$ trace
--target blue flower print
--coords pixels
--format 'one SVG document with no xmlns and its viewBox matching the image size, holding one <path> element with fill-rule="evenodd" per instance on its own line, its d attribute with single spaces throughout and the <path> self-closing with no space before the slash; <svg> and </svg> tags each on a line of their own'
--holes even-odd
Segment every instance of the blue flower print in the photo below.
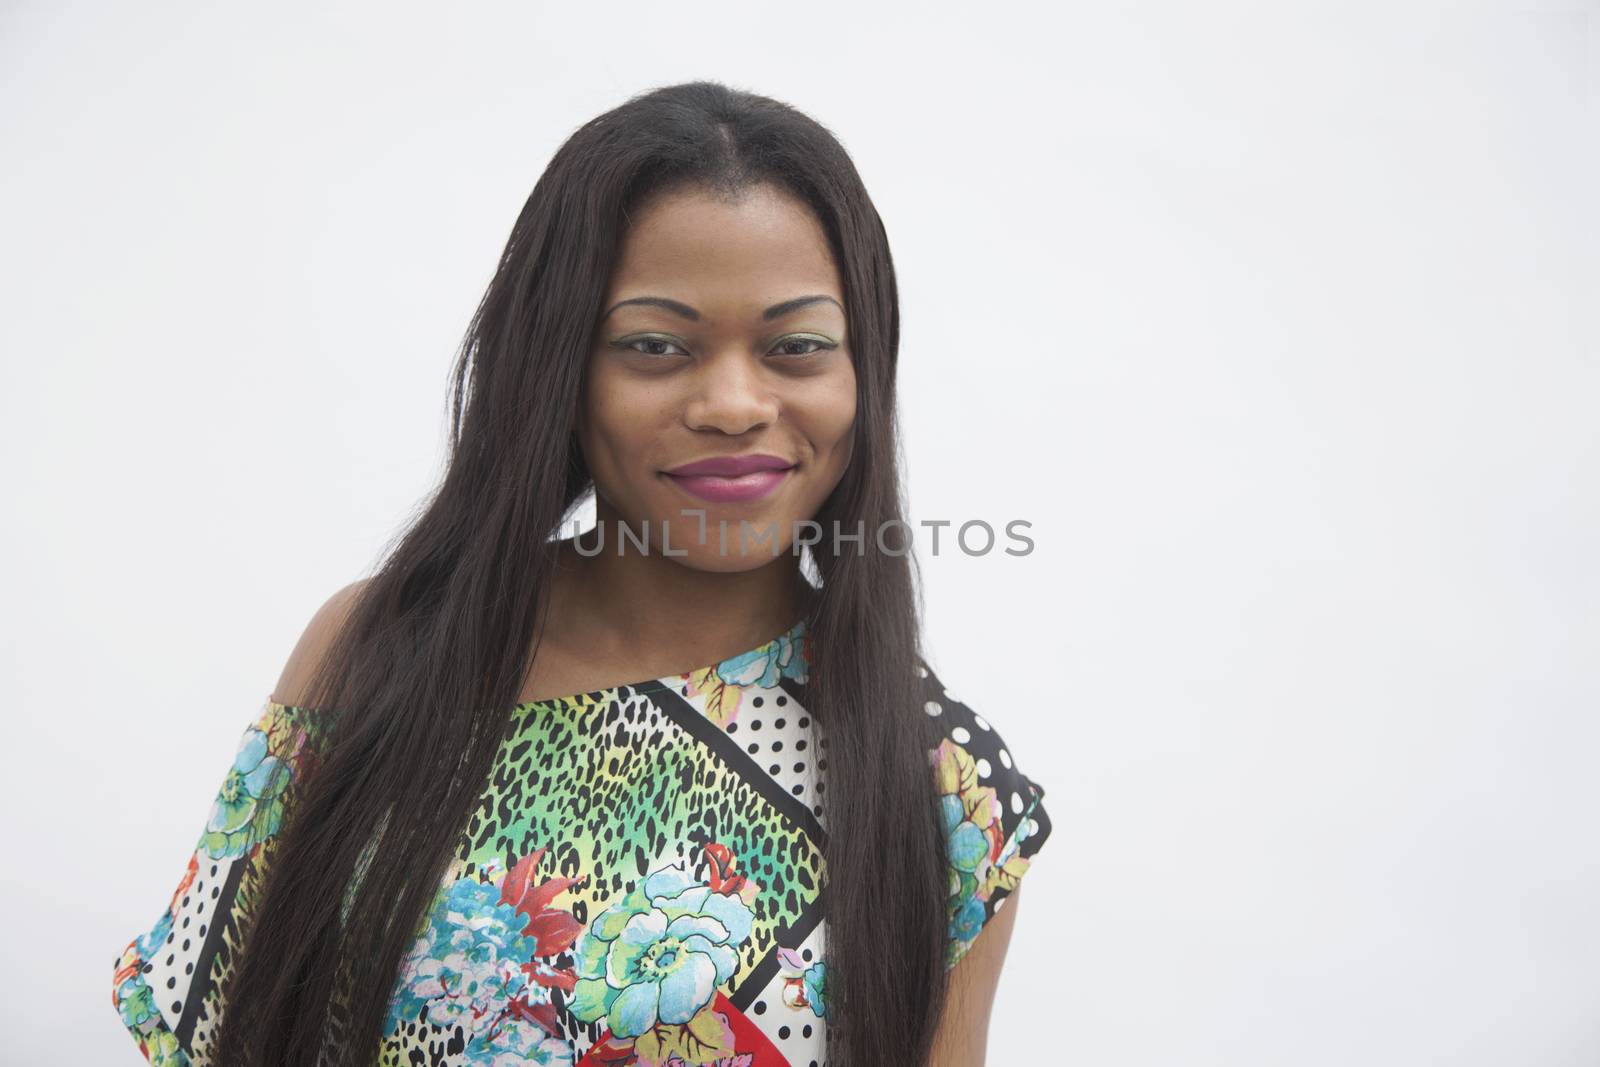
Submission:
<svg viewBox="0 0 1600 1067">
<path fill-rule="evenodd" d="M 241 857 L 257 843 L 270 837 L 278 830 L 284 811 L 283 793 L 289 782 L 288 765 L 270 753 L 266 732 L 252 727 L 244 735 L 236 753 L 234 762 L 214 802 L 201 843 L 209 856 L 215 859 Z"/>
<path fill-rule="evenodd" d="M 732 976 L 738 960 L 734 949 L 749 939 L 754 915 L 740 897 L 716 893 L 705 884 L 693 882 L 680 864 L 658 869 L 596 917 L 578 941 L 579 976 L 570 1009 L 578 1019 L 590 1023 L 604 1016 L 613 1035 L 624 1038 L 641 1036 L 658 1024 L 684 1024 L 712 1002 L 718 988 Z"/>
<path fill-rule="evenodd" d="M 830 1021 L 832 1017 L 829 1003 L 826 996 L 826 966 L 821 960 L 807 968 L 803 975 L 806 1000 L 816 1015 Z"/>
<path fill-rule="evenodd" d="M 471 1041 L 483 1037 L 498 1020 L 493 1007 L 521 995 L 548 998 L 548 992 L 530 980 L 522 964 L 537 953 L 536 939 L 523 933 L 528 920 L 512 905 L 501 902 L 501 886 L 466 877 L 453 883 L 429 913 L 427 926 L 402 963 L 399 982 L 389 1005 L 387 1025 L 391 1030 L 403 1020 L 416 1019 L 425 1006 L 430 1020 L 443 1027 L 461 1026 Z"/>
<path fill-rule="evenodd" d="M 775 687 L 781 677 L 804 682 L 807 676 L 807 664 L 804 654 L 804 625 L 799 623 L 787 633 L 761 647 L 724 660 L 715 669 L 715 673 L 726 683 L 738 686 Z"/>
</svg>

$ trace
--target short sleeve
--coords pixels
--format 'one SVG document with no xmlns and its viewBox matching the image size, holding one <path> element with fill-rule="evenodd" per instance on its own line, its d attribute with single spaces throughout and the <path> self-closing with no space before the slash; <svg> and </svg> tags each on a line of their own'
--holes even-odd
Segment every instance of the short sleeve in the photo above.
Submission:
<svg viewBox="0 0 1600 1067">
<path fill-rule="evenodd" d="M 965 955 L 984 925 L 1003 907 L 1006 897 L 1016 888 L 1050 833 L 1051 824 L 1042 801 L 1045 789 L 1022 771 L 996 726 L 946 689 L 926 662 L 919 667 L 922 705 L 936 727 L 937 745 L 928 752 L 936 779 L 949 871 L 948 930 L 946 968 L 952 967 Z"/>
<path fill-rule="evenodd" d="M 217 991 L 240 941 L 243 920 L 250 912 L 269 856 L 297 783 L 312 764 L 311 732 L 316 713 L 268 701 L 242 736 L 209 809 L 198 840 L 170 898 L 152 926 L 131 939 L 115 960 L 112 1001 L 125 1027 L 149 1063 L 162 1067 L 198 1067 L 207 1061 L 194 1050 L 206 1048 L 219 1014 Z"/>
</svg>

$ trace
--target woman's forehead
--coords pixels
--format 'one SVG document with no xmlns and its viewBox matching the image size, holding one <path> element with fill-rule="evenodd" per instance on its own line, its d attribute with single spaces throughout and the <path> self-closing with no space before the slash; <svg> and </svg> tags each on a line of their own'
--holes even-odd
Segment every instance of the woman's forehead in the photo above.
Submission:
<svg viewBox="0 0 1600 1067">
<path fill-rule="evenodd" d="M 634 217 L 621 246 L 606 307 L 634 296 L 666 296 L 709 313 L 744 314 L 802 294 L 826 294 L 843 303 L 840 281 L 827 236 L 819 220 L 803 202 L 770 186 L 757 186 L 735 199 L 696 190 L 673 192 L 650 200 Z"/>
</svg>

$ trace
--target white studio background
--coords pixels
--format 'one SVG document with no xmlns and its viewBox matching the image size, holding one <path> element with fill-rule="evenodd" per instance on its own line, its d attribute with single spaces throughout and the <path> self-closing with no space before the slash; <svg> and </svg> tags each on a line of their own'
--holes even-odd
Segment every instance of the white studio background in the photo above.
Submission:
<svg viewBox="0 0 1600 1067">
<path fill-rule="evenodd" d="M 855 157 L 890 231 L 902 291 L 904 421 L 914 519 L 1031 520 L 1032 556 L 923 554 L 933 654 L 952 690 L 992 720 L 1047 792 L 1055 833 L 1034 864 L 993 1019 L 990 1061 L 1135 1065 L 1590 1065 L 1600 1061 L 1600 852 L 1596 846 L 1600 356 L 1596 347 L 1596 7 L 1573 5 L 1085 10 L 1014 4 L 893 9 L 871 5 L 92 5 L 55 0 L 0 8 L 5 492 L 4 689 L 11 702 L 3 903 L 11 928 L 1 995 L 8 1062 L 137 1063 L 110 1001 L 113 956 L 164 909 L 234 751 L 315 606 L 370 565 L 438 473 L 448 364 L 517 212 L 558 142 L 589 117 L 653 85 L 707 76 L 791 101 L 833 129 Z"/>
</svg>

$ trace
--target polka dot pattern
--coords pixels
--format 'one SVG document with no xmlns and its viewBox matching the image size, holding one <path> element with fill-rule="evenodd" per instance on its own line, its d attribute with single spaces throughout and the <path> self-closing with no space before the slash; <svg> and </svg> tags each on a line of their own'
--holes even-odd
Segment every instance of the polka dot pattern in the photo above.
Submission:
<svg viewBox="0 0 1600 1067">
<path fill-rule="evenodd" d="M 808 807 L 824 828 L 825 760 L 816 758 L 826 748 L 820 725 L 783 687 L 744 687 L 737 715 L 722 722 L 722 729 L 782 791 Z M 677 693 L 697 711 L 711 718 L 706 709 L 711 695 L 679 683 Z"/>
<path fill-rule="evenodd" d="M 210 927 L 208 920 L 215 910 L 216 900 L 235 860 L 231 858 L 212 859 L 202 850 L 195 853 L 197 864 L 195 881 L 178 897 L 169 935 L 145 965 L 146 982 L 157 994 L 156 1003 L 170 1027 L 177 1028 Z"/>
</svg>

